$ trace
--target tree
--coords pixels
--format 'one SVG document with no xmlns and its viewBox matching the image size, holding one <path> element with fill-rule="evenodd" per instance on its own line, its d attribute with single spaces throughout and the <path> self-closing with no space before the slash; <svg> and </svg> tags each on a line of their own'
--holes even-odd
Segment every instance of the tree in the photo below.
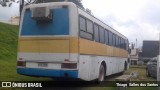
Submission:
<svg viewBox="0 0 160 90">
<path fill-rule="evenodd" d="M 75 3 L 75 4 L 84 9 L 84 8 L 81 2 L 83 0 L 24 0 L 24 5 L 28 5 L 34 3 L 40 3 L 53 2 L 62 2 L 66 1 Z M 3 7 L 11 7 L 12 3 L 19 3 L 20 0 L 0 0 L 0 5 Z"/>
<path fill-rule="evenodd" d="M 20 1 L 24 1 L 24 5 L 28 5 L 34 3 L 36 3 L 34 2 L 38 0 L 0 0 L 0 6 L 5 7 L 11 7 L 12 3 L 19 3 Z"/>
<path fill-rule="evenodd" d="M 7 6 L 9 7 L 13 4 L 11 3 L 15 3 L 15 0 L 0 0 L 0 5 L 3 7 L 7 7 Z"/>
</svg>

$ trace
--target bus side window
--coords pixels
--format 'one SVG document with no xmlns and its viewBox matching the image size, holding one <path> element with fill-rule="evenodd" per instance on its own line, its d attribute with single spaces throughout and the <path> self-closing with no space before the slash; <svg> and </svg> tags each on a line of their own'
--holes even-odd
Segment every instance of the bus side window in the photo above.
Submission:
<svg viewBox="0 0 160 90">
<path fill-rule="evenodd" d="M 108 30 L 105 30 L 105 42 L 107 46 L 109 43 L 109 39 Z"/>
<path fill-rule="evenodd" d="M 113 40 L 112 36 L 112 32 L 109 31 L 109 45 L 112 46 L 113 44 L 112 38 Z"/>
<path fill-rule="evenodd" d="M 80 30 L 86 31 L 86 20 L 82 17 L 80 16 L 79 20 L 80 26 Z"/>
<path fill-rule="evenodd" d="M 121 38 L 121 48 L 124 49 L 125 49 L 125 42 L 123 38 Z"/>
<path fill-rule="evenodd" d="M 93 22 L 89 20 L 87 20 L 87 32 L 93 34 Z"/>
<path fill-rule="evenodd" d="M 100 26 L 99 28 L 100 34 L 100 43 L 105 43 L 105 39 L 103 38 L 105 37 L 104 34 L 105 36 L 104 28 Z"/>
<path fill-rule="evenodd" d="M 99 42 L 99 30 L 98 25 L 94 24 L 94 38 L 96 42 Z"/>
<path fill-rule="evenodd" d="M 121 47 L 123 50 L 123 39 L 121 37 Z"/>
<path fill-rule="evenodd" d="M 115 34 L 114 33 L 112 39 L 113 37 L 113 46 L 116 46 Z"/>
<path fill-rule="evenodd" d="M 123 49 L 126 50 L 126 44 L 124 38 L 123 41 Z"/>
<path fill-rule="evenodd" d="M 116 47 L 118 47 L 118 44 L 119 40 L 117 34 L 116 36 Z"/>
<path fill-rule="evenodd" d="M 90 34 L 86 32 L 82 31 L 80 31 L 80 37 L 90 40 L 94 39 L 93 38 L 93 35 Z"/>
<path fill-rule="evenodd" d="M 90 40 L 93 40 L 93 23 L 90 21 L 80 16 L 79 25 L 80 23 L 80 37 Z"/>
<path fill-rule="evenodd" d="M 118 45 L 120 49 L 121 47 L 121 38 L 119 36 L 118 40 L 119 38 L 119 44 Z"/>
</svg>

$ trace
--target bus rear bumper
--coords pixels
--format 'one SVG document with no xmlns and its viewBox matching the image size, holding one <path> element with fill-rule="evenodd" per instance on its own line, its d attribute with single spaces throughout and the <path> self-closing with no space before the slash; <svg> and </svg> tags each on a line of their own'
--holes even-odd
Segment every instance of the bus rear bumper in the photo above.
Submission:
<svg viewBox="0 0 160 90">
<path fill-rule="evenodd" d="M 59 77 L 74 78 L 78 78 L 78 70 L 58 70 L 44 69 L 30 68 L 17 68 L 17 73 L 24 75 L 32 76 L 43 77 Z"/>
</svg>

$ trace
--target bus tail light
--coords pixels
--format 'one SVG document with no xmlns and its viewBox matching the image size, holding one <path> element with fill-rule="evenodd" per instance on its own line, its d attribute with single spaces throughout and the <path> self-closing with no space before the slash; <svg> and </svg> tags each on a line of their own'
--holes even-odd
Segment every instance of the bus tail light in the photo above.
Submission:
<svg viewBox="0 0 160 90">
<path fill-rule="evenodd" d="M 24 67 L 26 66 L 26 62 L 24 61 L 17 61 L 17 66 L 21 66 Z"/>
<path fill-rule="evenodd" d="M 77 67 L 77 63 L 62 63 L 61 66 L 61 68 L 74 69 L 78 68 Z"/>
</svg>

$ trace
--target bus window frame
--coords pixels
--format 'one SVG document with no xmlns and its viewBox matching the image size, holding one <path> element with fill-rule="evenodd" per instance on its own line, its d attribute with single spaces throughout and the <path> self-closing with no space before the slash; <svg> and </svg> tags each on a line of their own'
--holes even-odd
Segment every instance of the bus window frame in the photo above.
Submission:
<svg viewBox="0 0 160 90">
<path fill-rule="evenodd" d="M 119 37 L 120 36 L 116 35 L 116 47 L 119 48 L 118 43 L 119 45 Z"/>
<path fill-rule="evenodd" d="M 116 36 L 113 32 L 112 37 L 112 44 L 115 48 L 116 46 L 116 39 L 115 41 L 116 37 L 115 39 Z"/>
<path fill-rule="evenodd" d="M 105 43 L 106 45 L 109 45 L 109 30 L 105 29 Z M 107 32 L 107 36 L 106 36 L 106 32 Z M 106 38 L 107 37 L 107 39 Z M 108 40 L 106 41 L 106 40 Z"/>
<path fill-rule="evenodd" d="M 109 32 L 109 44 L 107 45 L 113 46 L 113 34 L 110 30 Z M 110 36 L 111 33 L 111 38 Z M 111 41 L 110 42 L 110 40 L 111 40 Z"/>
<path fill-rule="evenodd" d="M 103 27 L 99 25 L 99 41 L 100 43 L 105 44 L 105 28 L 103 28 Z M 101 32 L 103 29 L 103 41 L 101 41 Z M 101 27 L 102 29 L 101 31 L 100 29 Z"/>
<path fill-rule="evenodd" d="M 93 21 L 87 18 L 86 19 L 86 29 L 87 33 L 89 33 L 93 35 L 94 33 L 94 25 Z M 92 23 L 92 27 L 93 33 L 89 32 L 87 27 L 88 27 L 87 21 L 90 21 Z"/>
<path fill-rule="evenodd" d="M 87 20 L 92 22 L 92 24 L 94 24 L 93 21 L 90 20 L 82 15 L 77 16 L 80 17 L 78 18 L 79 20 L 78 21 L 79 25 L 78 23 L 79 27 L 79 37 L 89 40 L 93 41 L 94 39 L 94 31 L 93 29 L 93 34 L 89 32 L 87 32 L 87 24 Z M 81 30 L 80 26 L 81 22 L 80 24 L 80 18 L 81 18 L 85 19 L 85 30 L 86 28 L 85 32 L 84 30 Z M 92 39 L 84 37 L 81 35 L 81 32 L 83 32 L 92 36 Z"/>
<path fill-rule="evenodd" d="M 96 42 L 100 42 L 100 38 L 99 25 L 96 23 L 95 22 L 93 28 L 94 26 L 94 41 Z M 98 28 L 98 41 L 96 41 L 96 40 L 95 37 L 96 39 L 95 34 L 95 24 Z"/>
</svg>

